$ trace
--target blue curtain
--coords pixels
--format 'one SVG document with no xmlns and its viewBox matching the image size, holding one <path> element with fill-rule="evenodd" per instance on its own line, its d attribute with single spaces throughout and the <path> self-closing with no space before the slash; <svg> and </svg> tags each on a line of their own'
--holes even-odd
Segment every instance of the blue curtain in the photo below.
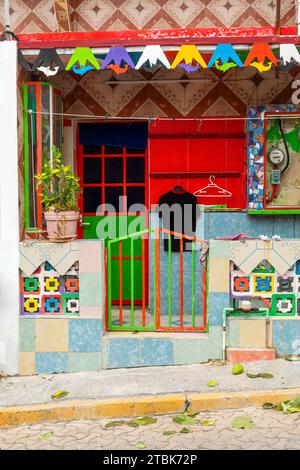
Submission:
<svg viewBox="0 0 300 470">
<path fill-rule="evenodd" d="M 104 145 L 118 147 L 126 147 L 144 150 L 147 144 L 148 130 L 148 122 L 140 122 L 138 123 L 81 123 L 79 129 L 79 140 L 80 144 L 93 145 Z"/>
</svg>

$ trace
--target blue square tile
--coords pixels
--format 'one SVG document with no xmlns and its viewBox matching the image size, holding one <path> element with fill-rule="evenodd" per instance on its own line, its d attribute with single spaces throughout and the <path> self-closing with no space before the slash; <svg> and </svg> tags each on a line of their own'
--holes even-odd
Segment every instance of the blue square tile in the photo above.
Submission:
<svg viewBox="0 0 300 470">
<path fill-rule="evenodd" d="M 36 368 L 35 372 L 38 374 L 42 373 L 46 374 L 67 372 L 67 360 L 68 356 L 67 353 L 55 352 L 44 352 L 42 353 L 35 353 L 35 360 Z"/>
<path fill-rule="evenodd" d="M 300 354 L 300 320 L 272 320 L 272 342 L 273 346 L 278 354 Z"/>
<path fill-rule="evenodd" d="M 140 354 L 141 340 L 137 339 L 124 338 L 107 338 L 106 365 L 107 368 L 117 368 L 136 367 L 141 366 Z"/>
<path fill-rule="evenodd" d="M 143 339 L 141 349 L 141 361 L 143 366 L 173 365 L 174 361 L 173 354 L 173 341 L 170 339 L 161 339 L 147 338 Z"/>
<path fill-rule="evenodd" d="M 101 351 L 102 322 L 98 319 L 76 319 L 69 319 L 69 352 L 97 352 Z"/>
<path fill-rule="evenodd" d="M 229 306 L 229 295 L 226 293 L 213 292 L 209 294 L 208 305 L 208 313 L 209 311 L 208 320 L 208 324 L 214 326 L 222 325 L 223 321 L 223 309 Z"/>
</svg>

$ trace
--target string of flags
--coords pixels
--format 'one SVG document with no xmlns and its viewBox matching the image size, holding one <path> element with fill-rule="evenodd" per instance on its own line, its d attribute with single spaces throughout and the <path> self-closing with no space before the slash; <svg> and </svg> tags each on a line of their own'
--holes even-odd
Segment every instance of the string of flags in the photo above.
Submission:
<svg viewBox="0 0 300 470">
<path fill-rule="evenodd" d="M 206 53 L 202 55 L 196 45 L 182 45 L 178 51 L 164 51 L 160 45 L 146 45 L 142 51 L 138 52 L 127 51 L 125 46 L 112 46 L 106 54 L 97 54 L 97 58 L 90 47 L 76 47 L 66 66 L 64 64 L 55 49 L 41 49 L 34 63 L 29 65 L 20 49 L 18 57 L 19 63 L 27 70 L 39 70 L 48 77 L 55 75 L 61 70 L 71 71 L 81 76 L 92 70 L 112 70 L 118 75 L 126 73 L 129 69 L 136 70 L 143 68 L 150 69 L 159 66 L 169 69 L 182 68 L 187 73 L 197 72 L 201 69 L 208 69 L 214 67 L 223 72 L 237 67 L 241 68 L 249 66 L 255 67 L 260 73 L 267 72 L 274 66 L 283 71 L 287 71 L 294 65 L 300 64 L 300 54 L 295 44 L 280 44 L 275 52 L 267 43 L 254 43 L 249 51 L 236 51 L 231 44 L 218 44 L 212 54 Z"/>
</svg>

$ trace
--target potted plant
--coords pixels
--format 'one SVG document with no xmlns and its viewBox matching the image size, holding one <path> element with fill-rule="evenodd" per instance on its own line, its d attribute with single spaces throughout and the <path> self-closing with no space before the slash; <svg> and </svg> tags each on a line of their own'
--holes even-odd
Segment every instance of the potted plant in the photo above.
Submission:
<svg viewBox="0 0 300 470">
<path fill-rule="evenodd" d="M 41 187 L 41 195 L 49 241 L 60 242 L 65 242 L 77 238 L 77 229 L 79 217 L 79 209 L 77 203 L 78 196 L 81 189 L 79 183 L 79 177 L 76 177 L 71 170 L 69 165 L 63 165 L 61 153 L 56 147 L 53 147 L 53 157 L 52 162 L 48 161 L 43 164 L 43 171 L 35 176 L 37 180 L 37 187 Z"/>
</svg>

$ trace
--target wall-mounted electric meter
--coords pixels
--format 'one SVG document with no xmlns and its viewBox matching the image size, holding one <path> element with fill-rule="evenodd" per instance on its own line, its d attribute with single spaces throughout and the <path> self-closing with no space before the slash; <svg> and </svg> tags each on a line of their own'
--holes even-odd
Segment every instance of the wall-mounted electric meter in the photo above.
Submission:
<svg viewBox="0 0 300 470">
<path fill-rule="evenodd" d="M 274 164 L 278 164 L 282 163 L 285 157 L 285 155 L 283 151 L 277 148 L 274 149 L 273 148 L 269 154 L 269 157 L 270 161 Z"/>
</svg>

